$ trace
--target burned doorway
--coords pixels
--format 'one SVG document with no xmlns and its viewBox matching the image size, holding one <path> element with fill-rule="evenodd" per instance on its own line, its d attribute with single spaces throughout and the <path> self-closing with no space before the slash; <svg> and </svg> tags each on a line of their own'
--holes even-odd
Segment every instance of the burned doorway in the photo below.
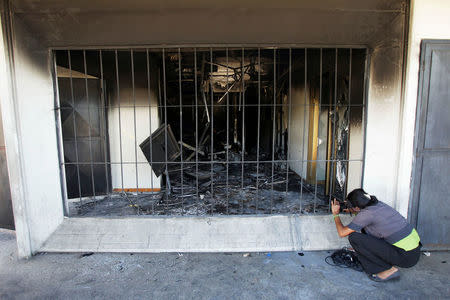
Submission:
<svg viewBox="0 0 450 300">
<path fill-rule="evenodd" d="M 65 166 L 65 177 L 67 196 L 69 198 L 95 197 L 97 195 L 107 195 L 109 188 L 109 165 L 99 165 L 100 162 L 107 163 L 107 147 L 105 114 L 102 108 L 105 107 L 100 76 L 87 75 L 96 71 L 87 68 L 88 66 L 85 52 L 66 52 L 67 66 L 57 66 L 57 83 L 59 94 L 59 105 L 62 140 L 62 147 Z"/>
<path fill-rule="evenodd" d="M 98 190 L 94 183 L 91 195 L 83 194 L 81 183 L 76 195 L 66 192 L 66 205 L 69 215 L 96 216 L 126 215 L 285 214 L 329 213 L 331 198 L 344 198 L 347 190 L 361 186 L 363 165 L 365 122 L 365 84 L 367 52 L 365 48 L 155 48 L 84 50 L 55 50 L 56 79 L 63 70 L 73 83 L 74 74 L 82 74 L 85 82 L 91 77 L 99 79 L 102 103 L 90 109 L 99 112 L 103 155 L 98 157 L 90 156 L 61 162 L 62 174 L 68 174 L 68 168 L 79 172 L 84 165 L 92 170 L 103 168 L 103 173 L 91 173 L 91 179 L 107 183 L 106 190 Z M 62 106 L 61 95 L 89 94 L 89 86 L 60 85 L 58 89 L 60 104 L 56 107 L 62 119 L 66 109 L 74 114 L 74 108 Z M 90 153 L 94 146 L 91 141 L 81 150 Z M 63 143 L 61 151 L 65 153 L 75 146 Z M 73 184 L 66 175 L 66 190 Z M 82 57 L 82 63 L 75 63 L 75 57 Z M 59 134 L 65 140 L 65 131 Z"/>
</svg>

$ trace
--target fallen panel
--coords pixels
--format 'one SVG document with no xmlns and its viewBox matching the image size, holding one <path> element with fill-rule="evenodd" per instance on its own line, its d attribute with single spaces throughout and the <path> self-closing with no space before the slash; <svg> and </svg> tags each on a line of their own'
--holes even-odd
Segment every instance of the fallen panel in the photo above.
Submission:
<svg viewBox="0 0 450 300">
<path fill-rule="evenodd" d="M 180 150 L 179 146 L 171 129 L 170 125 L 167 125 L 167 131 L 165 130 L 166 126 L 164 125 L 153 132 L 153 134 L 143 141 L 140 145 L 140 147 L 146 158 L 150 164 L 156 176 L 160 176 L 164 171 L 167 162 L 175 160 L 180 154 Z M 166 144 L 167 146 L 167 155 L 166 152 Z M 167 144 L 166 141 L 166 135 L 167 137 Z"/>
</svg>

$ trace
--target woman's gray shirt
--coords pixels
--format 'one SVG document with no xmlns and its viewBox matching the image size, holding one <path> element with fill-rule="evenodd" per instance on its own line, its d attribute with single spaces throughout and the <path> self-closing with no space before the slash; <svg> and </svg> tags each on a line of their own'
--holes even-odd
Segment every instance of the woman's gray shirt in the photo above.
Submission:
<svg viewBox="0 0 450 300">
<path fill-rule="evenodd" d="M 364 228 L 367 233 L 375 237 L 386 240 L 388 243 L 393 244 L 406 237 L 412 232 L 413 228 L 401 214 L 388 205 L 378 200 L 377 204 L 369 206 L 361 210 L 348 226 L 350 228 L 356 231 L 360 231 Z"/>
</svg>

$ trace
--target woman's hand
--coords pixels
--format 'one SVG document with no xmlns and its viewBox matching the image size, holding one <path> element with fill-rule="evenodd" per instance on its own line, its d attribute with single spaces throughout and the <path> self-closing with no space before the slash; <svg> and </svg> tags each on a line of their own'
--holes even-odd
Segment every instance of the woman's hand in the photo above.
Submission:
<svg viewBox="0 0 450 300">
<path fill-rule="evenodd" d="M 350 234 L 354 232 L 354 230 L 349 228 L 348 226 L 343 226 L 342 221 L 341 223 L 340 217 L 336 216 L 339 214 L 340 210 L 340 206 L 339 202 L 335 199 L 334 199 L 331 204 L 331 208 L 332 212 L 335 217 L 333 218 L 335 222 L 336 228 L 339 236 L 342 237 L 348 236 Z"/>
<path fill-rule="evenodd" d="M 334 199 L 331 204 L 331 210 L 333 215 L 335 215 L 339 214 L 340 210 L 340 206 L 339 202 L 335 199 Z"/>
</svg>

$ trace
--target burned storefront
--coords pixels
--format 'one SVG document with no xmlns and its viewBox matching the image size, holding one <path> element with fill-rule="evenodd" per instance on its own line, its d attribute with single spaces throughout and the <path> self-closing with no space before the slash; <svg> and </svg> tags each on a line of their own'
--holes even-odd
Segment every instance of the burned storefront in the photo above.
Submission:
<svg viewBox="0 0 450 300">
<path fill-rule="evenodd" d="M 409 2 L 404 0 L 334 1 L 230 1 L 213 4 L 209 1 L 109 1 L 107 6 L 101 1 L 18 1 L 3 1 L 0 8 L 4 50 L 0 52 L 0 70 L 5 81 L 0 99 L 11 195 L 20 257 L 27 257 L 38 252 L 211 252 L 318 250 L 341 248 L 346 243 L 336 235 L 334 222 L 330 215 L 330 199 L 342 199 L 349 190 L 361 187 L 404 214 L 408 212 L 410 177 L 405 149 L 413 145 L 404 142 L 404 116 L 411 116 L 414 109 L 403 102 L 409 7 Z M 350 215 L 342 214 L 343 223 L 350 223 Z"/>
<path fill-rule="evenodd" d="M 61 172 L 66 195 L 65 206 L 67 216 L 177 215 L 307 214 L 328 213 L 331 198 L 343 199 L 348 190 L 361 186 L 363 168 L 367 50 L 363 48 L 323 48 L 273 47 L 194 47 L 111 49 L 58 49 L 53 52 L 55 84 L 57 88 L 57 118 L 60 125 L 60 140 Z"/>
</svg>

